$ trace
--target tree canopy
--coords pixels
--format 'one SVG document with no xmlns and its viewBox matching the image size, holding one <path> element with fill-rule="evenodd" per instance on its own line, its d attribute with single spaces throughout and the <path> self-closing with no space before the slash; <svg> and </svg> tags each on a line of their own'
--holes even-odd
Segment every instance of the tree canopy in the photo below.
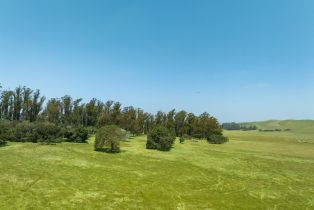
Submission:
<svg viewBox="0 0 314 210">
<path fill-rule="evenodd" d="M 160 126 L 157 126 L 151 130 L 147 137 L 147 141 L 146 148 L 149 149 L 155 149 L 163 151 L 169 151 L 172 147 L 173 144 L 176 138 L 175 136 L 167 127 L 159 125 Z"/>
<path fill-rule="evenodd" d="M 121 128 L 134 135 L 149 134 L 157 126 L 161 126 L 166 128 L 177 137 L 185 136 L 185 139 L 193 138 L 206 139 L 211 135 L 222 135 L 222 129 L 217 119 L 205 112 L 198 116 L 192 113 L 182 110 L 177 111 L 174 109 L 168 112 L 159 111 L 155 114 L 148 113 L 142 109 L 131 106 L 123 107 L 120 102 L 115 102 L 110 100 L 104 102 L 95 98 L 85 102 L 80 98 L 75 99 L 68 95 L 58 98 L 51 98 L 45 103 L 45 97 L 41 95 L 40 90 L 33 90 L 27 87 L 23 87 L 19 86 L 13 90 L 7 90 L 0 88 L 0 121 L 6 120 L 13 123 L 13 127 L 17 129 L 11 140 L 22 141 L 21 139 L 27 139 L 30 141 L 29 137 L 17 138 L 19 131 L 24 129 L 25 134 L 32 133 L 32 127 L 40 123 L 47 123 L 55 125 L 61 129 L 61 137 L 74 142 L 85 142 L 87 131 L 81 128 L 85 128 L 92 132 L 96 129 L 109 125 L 116 125 Z M 17 125 L 25 121 L 36 124 L 25 124 Z"/>
<path fill-rule="evenodd" d="M 122 129 L 115 125 L 108 125 L 98 129 L 95 140 L 94 147 L 95 151 L 102 151 L 114 153 L 120 152 L 120 141 L 125 139 L 125 133 Z"/>
</svg>

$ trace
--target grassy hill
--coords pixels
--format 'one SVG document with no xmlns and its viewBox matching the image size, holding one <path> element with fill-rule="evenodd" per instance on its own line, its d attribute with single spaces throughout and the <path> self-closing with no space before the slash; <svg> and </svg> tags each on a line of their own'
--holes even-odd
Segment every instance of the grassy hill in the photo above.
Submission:
<svg viewBox="0 0 314 210">
<path fill-rule="evenodd" d="M 240 124 L 247 125 L 255 125 L 259 128 L 257 129 L 268 130 L 272 130 L 279 129 L 283 130 L 279 132 L 260 132 L 256 135 L 268 136 L 269 138 L 272 137 L 283 137 L 287 139 L 294 140 L 300 142 L 307 142 L 314 143 L 314 120 L 268 120 L 270 121 L 252 122 L 242 123 Z M 292 129 L 289 131 L 284 131 L 287 129 Z"/>
<path fill-rule="evenodd" d="M 286 129 L 290 129 L 295 132 L 304 133 L 314 133 L 314 120 L 268 120 L 270 121 L 251 122 L 246 123 L 242 123 L 240 124 L 247 125 L 255 125 L 260 129 L 266 130 L 269 129 L 282 129 L 282 130 Z"/>
<path fill-rule="evenodd" d="M 145 149 L 146 136 L 133 138 L 122 144 L 122 152 L 118 154 L 108 154 L 93 151 L 93 138 L 89 139 L 89 144 L 78 144 L 64 143 L 56 145 L 43 145 L 28 143 L 11 143 L 7 146 L 0 148 L 0 209 L 153 209 L 314 209 L 314 144 L 302 143 L 284 137 L 270 136 L 261 132 L 250 132 L 236 131 L 224 133 L 230 137 L 230 143 L 223 145 L 211 145 L 203 141 L 188 141 L 184 144 L 176 143 L 174 149 L 169 152 L 152 151 Z"/>
</svg>

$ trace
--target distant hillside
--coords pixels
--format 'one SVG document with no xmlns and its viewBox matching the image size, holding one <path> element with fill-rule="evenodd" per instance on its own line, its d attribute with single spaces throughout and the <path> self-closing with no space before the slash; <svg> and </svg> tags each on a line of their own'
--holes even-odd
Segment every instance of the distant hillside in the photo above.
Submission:
<svg viewBox="0 0 314 210">
<path fill-rule="evenodd" d="M 255 125 L 259 128 L 258 129 L 268 130 L 281 129 L 283 130 L 286 129 L 290 129 L 294 132 L 310 133 L 314 133 L 314 120 L 271 120 L 267 121 L 253 122 L 240 123 L 243 125 Z"/>
</svg>

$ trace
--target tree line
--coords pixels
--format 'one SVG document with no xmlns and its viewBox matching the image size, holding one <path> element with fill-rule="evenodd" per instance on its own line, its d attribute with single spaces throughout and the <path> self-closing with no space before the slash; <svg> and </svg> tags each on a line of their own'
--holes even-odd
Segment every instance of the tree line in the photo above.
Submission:
<svg viewBox="0 0 314 210">
<path fill-rule="evenodd" d="M 242 130 L 244 131 L 257 130 L 257 126 L 255 125 L 245 125 L 233 122 L 229 123 L 224 123 L 222 124 L 222 128 L 226 130 Z"/>
<path fill-rule="evenodd" d="M 20 86 L 12 90 L 7 90 L 0 88 L 0 119 L 2 122 L 8 122 L 15 127 L 27 127 L 27 123 L 32 125 L 33 127 L 45 125 L 48 130 L 55 126 L 64 129 L 59 136 L 76 136 L 82 133 L 82 128 L 87 129 L 91 134 L 99 128 L 109 125 L 115 125 L 127 131 L 133 135 L 137 135 L 148 134 L 151 130 L 157 126 L 162 126 L 168 129 L 174 136 L 183 137 L 183 136 L 192 138 L 205 139 L 212 135 L 222 135 L 222 129 L 217 119 L 206 112 L 200 115 L 196 115 L 182 110 L 178 112 L 174 109 L 168 112 L 159 111 L 155 114 L 150 114 L 142 109 L 131 106 L 123 107 L 120 102 L 108 101 L 104 102 L 95 98 L 87 102 L 83 102 L 82 98 L 73 98 L 68 95 L 58 98 L 52 98 L 46 101 L 46 97 L 42 96 L 40 90 L 33 90 L 27 87 Z M 4 128 L 0 133 L 4 133 Z"/>
</svg>

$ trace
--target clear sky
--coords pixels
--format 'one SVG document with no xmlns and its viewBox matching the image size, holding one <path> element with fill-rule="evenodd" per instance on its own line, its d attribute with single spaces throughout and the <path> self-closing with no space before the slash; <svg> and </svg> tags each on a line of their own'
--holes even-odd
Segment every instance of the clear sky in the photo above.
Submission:
<svg viewBox="0 0 314 210">
<path fill-rule="evenodd" d="M 131 105 L 140 107 L 150 112 L 160 110 L 167 111 L 173 108 L 199 113 L 206 111 L 215 116 L 221 121 L 247 121 L 273 119 L 314 119 L 314 0 L 118 0 L 0 0 L 0 83 L 6 88 L 12 89 L 18 85 L 25 85 L 35 89 L 41 89 L 46 97 L 60 97 L 67 94 L 89 100 L 92 96 L 104 100 L 118 100 L 126 106 Z"/>
</svg>

